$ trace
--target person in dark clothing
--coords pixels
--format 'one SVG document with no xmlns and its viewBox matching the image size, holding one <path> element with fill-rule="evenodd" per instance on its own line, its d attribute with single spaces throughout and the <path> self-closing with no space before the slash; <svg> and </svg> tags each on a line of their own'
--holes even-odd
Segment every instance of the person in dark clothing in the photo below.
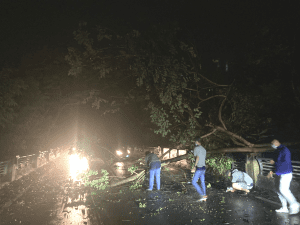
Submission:
<svg viewBox="0 0 300 225">
<path fill-rule="evenodd" d="M 277 193 L 282 204 L 282 206 L 280 209 L 276 210 L 276 212 L 283 213 L 295 214 L 299 213 L 300 207 L 300 205 L 295 198 L 291 192 L 289 188 L 290 188 L 290 183 L 292 179 L 292 172 L 293 170 L 291 160 L 291 154 L 289 150 L 286 146 L 281 144 L 278 140 L 274 139 L 271 143 L 272 147 L 276 149 L 274 153 L 275 156 L 273 160 L 269 160 L 271 164 L 275 164 L 275 171 L 269 171 L 268 178 L 272 177 L 273 173 L 275 172 L 277 176 L 276 179 L 279 179 L 279 181 L 274 183 L 278 183 L 278 187 L 275 187 L 278 189 Z M 288 202 L 290 206 L 290 210 L 288 210 L 287 205 Z"/>
<path fill-rule="evenodd" d="M 147 190 L 147 191 L 151 191 L 153 190 L 154 180 L 154 175 L 156 178 L 156 184 L 157 190 L 160 190 L 160 177 L 161 167 L 161 163 L 157 155 L 148 151 L 144 154 L 146 155 L 145 162 L 146 160 L 146 164 L 149 168 L 150 177 L 149 182 L 149 187 Z"/>
</svg>

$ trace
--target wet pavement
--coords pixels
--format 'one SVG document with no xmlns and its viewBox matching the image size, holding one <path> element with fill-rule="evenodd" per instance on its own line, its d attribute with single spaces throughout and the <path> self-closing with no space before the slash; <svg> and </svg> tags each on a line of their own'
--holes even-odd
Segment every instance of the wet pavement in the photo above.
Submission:
<svg viewBox="0 0 300 225">
<path fill-rule="evenodd" d="M 65 194 L 65 188 L 68 183 L 69 174 L 68 159 L 68 154 L 63 154 L 62 156 L 35 170 L 28 175 L 21 178 L 0 189 L 0 224 L 3 225 L 14 224 L 37 225 L 43 225 L 76 224 L 89 224 L 88 210 L 84 204 L 85 193 L 78 193 L 74 196 Z"/>
<path fill-rule="evenodd" d="M 98 195 L 87 195 L 87 189 L 72 185 L 68 188 L 68 179 L 69 173 L 67 163 L 67 154 L 57 159 L 14 182 L 0 189 L 0 225 L 13 224 L 39 225 L 82 224 L 94 225 L 101 224 L 107 225 L 124 224 L 201 224 L 272 224 L 276 225 L 291 224 L 300 224 L 300 214 L 295 215 L 281 214 L 274 212 L 279 206 L 257 197 L 267 198 L 274 202 L 280 202 L 275 193 L 252 190 L 250 194 L 246 196 L 239 192 L 229 193 L 225 192 L 227 184 L 215 180 L 207 173 L 206 180 L 208 202 L 196 202 L 199 197 L 194 187 L 190 184 L 191 176 L 190 171 L 170 166 L 162 169 L 161 177 L 162 189 L 158 191 L 147 192 L 148 174 L 141 188 L 133 191 L 129 189 L 130 183 L 98 192 Z M 110 176 L 115 176 L 116 180 L 130 175 L 127 170 L 138 157 L 127 159 L 114 163 L 114 171 L 110 171 Z M 93 169 L 103 169 L 103 163 L 93 163 Z"/>
<path fill-rule="evenodd" d="M 217 182 L 207 173 L 206 179 L 207 191 L 208 198 L 207 202 L 197 202 L 199 197 L 195 189 L 190 183 L 191 179 L 191 175 L 189 171 L 170 166 L 167 170 L 163 169 L 161 176 L 162 188 L 159 192 L 155 190 L 151 192 L 146 191 L 149 180 L 146 178 L 141 189 L 133 191 L 129 190 L 129 185 L 110 189 L 97 195 L 92 197 L 93 204 L 89 205 L 95 211 L 97 211 L 99 220 L 105 225 L 122 224 L 150 224 L 213 224 L 272 224 L 276 225 L 295 224 L 300 224 L 300 214 L 294 215 L 276 213 L 275 209 L 280 208 L 279 200 L 275 193 L 257 190 L 252 190 L 249 195 L 244 195 L 242 192 L 226 193 L 227 184 L 223 182 Z M 267 197 L 270 201 L 263 199 Z M 122 168 L 126 167 L 126 162 Z"/>
</svg>

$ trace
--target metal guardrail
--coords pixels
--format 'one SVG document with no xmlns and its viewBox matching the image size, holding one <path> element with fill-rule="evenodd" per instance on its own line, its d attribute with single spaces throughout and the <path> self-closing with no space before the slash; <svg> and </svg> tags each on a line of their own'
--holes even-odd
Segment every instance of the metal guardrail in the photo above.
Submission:
<svg viewBox="0 0 300 225">
<path fill-rule="evenodd" d="M 16 158 L 15 165 L 16 163 L 16 169 L 18 170 L 26 167 L 34 163 L 34 158 L 37 157 L 42 163 L 43 164 L 47 161 L 46 159 L 46 155 L 48 152 L 49 151 L 45 151 L 41 152 L 41 150 L 38 155 L 34 154 L 25 156 L 21 156 L 17 155 Z M 4 162 L 0 162 L 0 176 L 5 175 L 7 174 L 8 166 L 8 165 L 10 161 L 2 161 Z M 60 153 L 60 148 L 56 148 L 58 149 L 51 149 L 49 152 L 49 158 L 52 158 L 50 159 L 57 157 Z"/>
<path fill-rule="evenodd" d="M 17 155 L 16 158 L 17 160 L 16 165 L 17 165 L 16 169 L 20 169 L 28 166 L 33 162 L 33 157 L 36 155 L 21 156 L 21 157 Z"/>
<path fill-rule="evenodd" d="M 270 164 L 269 161 L 273 159 L 271 158 L 258 158 L 258 157 L 256 158 L 259 164 L 260 170 L 260 175 L 267 176 L 268 173 L 275 168 L 274 165 Z M 300 178 L 300 161 L 292 161 L 293 173 L 293 179 L 295 179 L 299 180 Z"/>
<path fill-rule="evenodd" d="M 3 161 L 5 162 L 0 162 L 0 176 L 7 174 L 7 172 L 9 161 Z"/>
</svg>

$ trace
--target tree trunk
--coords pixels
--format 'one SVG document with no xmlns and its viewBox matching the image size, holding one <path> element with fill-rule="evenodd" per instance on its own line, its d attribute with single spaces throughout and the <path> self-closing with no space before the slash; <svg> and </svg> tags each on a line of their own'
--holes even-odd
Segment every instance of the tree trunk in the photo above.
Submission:
<svg viewBox="0 0 300 225">
<path fill-rule="evenodd" d="M 126 183 L 131 182 L 138 179 L 144 175 L 145 175 L 145 170 L 141 171 L 141 172 L 130 177 L 123 179 L 125 180 L 118 181 L 110 185 L 110 187 L 113 187 L 121 185 Z M 162 167 L 168 164 L 169 163 L 166 163 L 162 162 L 161 164 L 161 168 Z"/>
<path fill-rule="evenodd" d="M 132 176 L 120 181 L 114 183 L 110 185 L 110 187 L 114 187 L 120 185 L 133 181 L 137 179 L 145 174 L 145 170 L 141 171 L 141 172 L 137 174 Z"/>
</svg>

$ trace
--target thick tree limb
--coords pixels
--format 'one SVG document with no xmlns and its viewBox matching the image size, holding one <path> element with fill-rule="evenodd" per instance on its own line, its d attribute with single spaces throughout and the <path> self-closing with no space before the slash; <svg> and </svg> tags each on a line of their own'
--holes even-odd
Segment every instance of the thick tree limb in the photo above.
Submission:
<svg viewBox="0 0 300 225">
<path fill-rule="evenodd" d="M 214 130 L 209 133 L 202 136 L 201 137 L 201 138 L 205 138 L 205 137 L 209 136 L 217 131 L 217 129 L 212 129 Z"/>
<path fill-rule="evenodd" d="M 239 140 L 247 146 L 251 147 L 255 147 L 255 144 L 249 142 L 240 136 L 229 131 L 219 126 L 215 126 L 214 128 L 221 132 L 225 133 L 234 138 Z"/>
<path fill-rule="evenodd" d="M 145 175 L 145 170 L 144 170 L 139 173 L 135 175 L 129 177 L 123 180 L 119 181 L 116 182 L 110 185 L 110 187 L 113 187 L 121 185 L 126 183 L 131 182 L 135 180 L 140 179 Z M 161 163 L 161 167 L 162 167 L 168 164 L 169 163 L 163 162 Z"/>
<path fill-rule="evenodd" d="M 114 183 L 110 185 L 110 187 L 114 187 L 120 185 L 133 181 L 139 178 L 145 174 L 145 170 L 141 171 L 141 172 L 137 174 L 132 176 L 120 181 Z"/>
<path fill-rule="evenodd" d="M 227 129 L 222 119 L 222 109 L 224 104 L 227 99 L 227 95 L 223 100 L 219 109 L 219 115 L 218 113 L 219 120 L 223 126 L 223 127 L 226 131 Z"/>
<path fill-rule="evenodd" d="M 245 148 L 246 145 L 241 143 L 237 141 L 233 138 L 230 139 L 235 143 L 233 144 L 235 144 L 239 146 L 244 146 Z"/>
<path fill-rule="evenodd" d="M 209 97 L 205 99 L 198 98 L 202 101 L 199 103 L 201 103 L 205 101 L 209 100 L 216 97 L 221 97 L 226 98 L 226 96 L 224 95 L 216 95 Z"/>
</svg>

